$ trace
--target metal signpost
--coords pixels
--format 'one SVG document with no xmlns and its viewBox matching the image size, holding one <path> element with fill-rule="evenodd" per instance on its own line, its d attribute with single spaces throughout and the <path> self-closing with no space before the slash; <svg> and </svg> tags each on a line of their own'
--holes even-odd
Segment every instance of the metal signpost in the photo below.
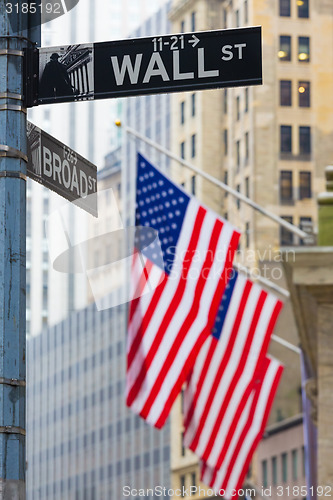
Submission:
<svg viewBox="0 0 333 500">
<path fill-rule="evenodd" d="M 66 102 L 170 92 L 190 91 L 226 87 L 257 85 L 262 83 L 261 27 L 250 27 L 233 29 L 159 36 L 89 44 L 83 44 L 37 49 L 30 51 L 31 63 L 31 71 L 27 93 L 27 106 L 32 106 L 57 102 Z"/>
<path fill-rule="evenodd" d="M 28 157 L 27 172 L 28 176 L 70 201 L 74 202 L 76 205 L 97 217 L 97 167 L 70 148 L 34 125 L 28 121 L 27 127 Z"/>
</svg>

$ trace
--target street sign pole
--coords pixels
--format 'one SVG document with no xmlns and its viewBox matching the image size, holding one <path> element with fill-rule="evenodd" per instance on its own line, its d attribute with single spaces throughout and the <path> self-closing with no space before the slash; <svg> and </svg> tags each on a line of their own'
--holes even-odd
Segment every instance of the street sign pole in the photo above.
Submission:
<svg viewBox="0 0 333 500">
<path fill-rule="evenodd" d="M 6 10 L 6 2 L 0 2 L 0 189 L 0 406 L 0 499 L 24 500 L 25 496 L 25 388 L 26 370 L 25 366 L 26 354 L 26 245 L 25 241 L 26 235 L 26 111 L 23 106 L 23 49 L 27 47 L 28 41 L 22 36 L 23 14 L 19 13 L 14 19 L 9 20 Z M 20 13 L 22 2 L 18 1 Z"/>
</svg>

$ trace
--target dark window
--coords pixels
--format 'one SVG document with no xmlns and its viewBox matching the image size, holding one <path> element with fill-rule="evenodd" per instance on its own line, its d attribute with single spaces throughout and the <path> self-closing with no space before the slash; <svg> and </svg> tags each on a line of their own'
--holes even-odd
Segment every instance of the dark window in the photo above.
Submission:
<svg viewBox="0 0 333 500">
<path fill-rule="evenodd" d="M 279 49 L 278 56 L 281 61 L 290 61 L 291 59 L 291 37 L 289 36 L 284 35 L 280 36 L 280 45 Z"/>
<path fill-rule="evenodd" d="M 246 163 L 248 162 L 249 158 L 249 134 L 247 131 L 245 134 L 245 159 Z"/>
<path fill-rule="evenodd" d="M 191 191 L 194 196 L 196 193 L 196 179 L 195 174 L 193 177 L 192 175 L 191 182 Z"/>
<path fill-rule="evenodd" d="M 191 475 L 191 484 L 192 486 L 196 486 L 196 474 L 194 471 Z"/>
<path fill-rule="evenodd" d="M 238 169 L 240 166 L 240 141 L 236 141 L 236 162 Z"/>
<path fill-rule="evenodd" d="M 184 124 L 185 120 L 185 101 L 182 101 L 180 104 L 180 123 L 183 124 Z"/>
<path fill-rule="evenodd" d="M 299 197 L 300 199 L 311 198 L 311 172 L 302 171 L 300 172 L 299 189 Z"/>
<path fill-rule="evenodd" d="M 298 38 L 298 60 L 301 62 L 309 62 L 310 60 L 310 38 L 308 37 L 303 37 L 303 36 Z"/>
<path fill-rule="evenodd" d="M 272 458 L 272 485 L 275 486 L 277 485 L 277 458 L 278 457 L 274 456 Z"/>
<path fill-rule="evenodd" d="M 282 481 L 287 483 L 288 477 L 287 471 L 288 473 L 287 466 L 287 453 L 282 453 L 281 457 L 282 471 Z"/>
<path fill-rule="evenodd" d="M 240 98 L 241 97 L 237 96 L 236 101 L 236 119 L 239 120 L 240 118 Z"/>
<path fill-rule="evenodd" d="M 298 478 L 298 454 L 297 449 L 293 449 L 295 450 L 292 450 L 292 472 L 293 480 L 297 480 Z"/>
<path fill-rule="evenodd" d="M 266 488 L 268 484 L 267 469 L 267 460 L 263 460 L 262 463 L 262 481 L 263 487 L 265 487 Z"/>
<path fill-rule="evenodd" d="M 227 10 L 225 9 L 223 9 L 223 27 L 226 28 L 227 28 Z"/>
<path fill-rule="evenodd" d="M 280 198 L 281 202 L 288 201 L 292 201 L 293 197 L 292 176 L 292 171 L 281 171 L 280 174 Z"/>
<path fill-rule="evenodd" d="M 227 89 L 224 89 L 223 98 L 223 110 L 225 114 L 227 113 L 228 109 L 228 94 Z"/>
<path fill-rule="evenodd" d="M 196 134 L 193 134 L 191 137 L 191 156 L 192 158 L 195 157 L 196 153 Z"/>
<path fill-rule="evenodd" d="M 160 451 L 159 449 L 155 449 L 153 452 L 153 456 L 154 466 L 158 465 L 160 462 Z"/>
<path fill-rule="evenodd" d="M 236 27 L 240 27 L 240 14 L 239 10 L 236 10 L 235 13 L 235 21 Z"/>
<path fill-rule="evenodd" d="M 224 154 L 227 155 L 228 153 L 228 131 L 229 130 L 225 129 L 223 134 L 224 146 Z"/>
<path fill-rule="evenodd" d="M 290 17 L 291 13 L 291 4 L 290 0 L 280 0 L 279 3 L 279 15 L 282 16 L 286 17 Z"/>
<path fill-rule="evenodd" d="M 283 153 L 291 153 L 292 151 L 292 127 L 288 125 L 281 125 L 280 130 L 280 151 Z"/>
<path fill-rule="evenodd" d="M 247 112 L 248 112 L 249 106 L 249 89 L 247 88 L 245 88 L 245 106 L 244 111 Z"/>
<path fill-rule="evenodd" d="M 197 13 L 193 12 L 191 14 L 191 31 L 194 32 L 196 28 L 196 14 Z"/>
<path fill-rule="evenodd" d="M 289 80 L 281 80 L 280 83 L 280 105 L 283 106 L 291 106 L 292 104 L 292 87 L 291 83 L 293 83 Z"/>
<path fill-rule="evenodd" d="M 247 24 L 248 22 L 248 0 L 245 0 L 244 3 L 244 24 Z"/>
<path fill-rule="evenodd" d="M 236 201 L 236 205 L 238 210 L 240 209 L 240 201 L 237 197 Z M 241 188 L 242 187 L 238 184 L 236 187 L 237 192 L 240 192 Z"/>
<path fill-rule="evenodd" d="M 250 197 L 250 190 L 249 181 L 249 177 L 246 177 L 245 180 L 245 193 L 246 197 Z"/>
<path fill-rule="evenodd" d="M 282 226 L 280 226 L 280 242 L 281 246 L 286 246 L 293 245 L 293 233 L 286 228 Z M 293 222 L 293 217 L 291 216 L 282 216 L 282 220 L 283 219 L 292 224 Z M 284 467 L 282 462 L 282 477 L 283 475 L 283 467 Z M 284 453 L 282 456 L 282 460 L 283 462 L 283 457 Z M 286 458 L 285 457 L 285 462 L 286 462 Z M 286 466 L 286 464 L 285 463 L 285 468 Z"/>
<path fill-rule="evenodd" d="M 196 110 L 196 94 L 192 94 L 191 97 L 191 115 L 194 116 L 195 116 Z"/>
<path fill-rule="evenodd" d="M 185 32 L 185 21 L 183 21 L 185 20 L 181 21 L 180 28 L 180 32 L 183 33 Z"/>
<path fill-rule="evenodd" d="M 250 242 L 250 223 L 248 222 L 246 222 L 245 227 L 245 235 L 246 243 L 245 241 L 246 248 L 249 248 Z"/>
<path fill-rule="evenodd" d="M 299 129 L 299 152 L 302 156 L 302 154 L 306 154 L 307 155 L 311 153 L 311 128 L 308 126 L 300 126 Z"/>
<path fill-rule="evenodd" d="M 181 496 L 184 497 L 185 483 L 185 475 L 181 475 L 180 478 L 180 484 L 181 492 Z"/>
<path fill-rule="evenodd" d="M 301 18 L 308 18 L 309 16 L 309 0 L 299 0 L 297 1 L 298 13 L 298 17 Z"/>
<path fill-rule="evenodd" d="M 310 82 L 308 81 L 299 81 L 298 86 L 299 102 L 299 106 L 302 107 L 310 107 Z"/>
<path fill-rule="evenodd" d="M 181 435 L 181 456 L 185 456 L 185 452 L 184 439 L 184 432 L 182 432 Z"/>
<path fill-rule="evenodd" d="M 182 142 L 180 145 L 180 154 L 182 159 L 185 159 L 185 142 Z"/>
</svg>

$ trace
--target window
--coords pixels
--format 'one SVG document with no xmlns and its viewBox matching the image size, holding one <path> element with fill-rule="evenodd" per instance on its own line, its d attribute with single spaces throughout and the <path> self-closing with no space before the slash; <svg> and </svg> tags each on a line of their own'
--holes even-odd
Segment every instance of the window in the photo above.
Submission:
<svg viewBox="0 0 333 500">
<path fill-rule="evenodd" d="M 225 114 L 227 113 L 228 109 L 228 102 L 227 98 L 228 96 L 227 89 L 224 89 L 223 100 L 224 101 L 223 104 L 223 110 Z"/>
<path fill-rule="evenodd" d="M 311 198 L 311 172 L 303 171 L 300 172 L 299 187 L 299 199 L 302 199 Z"/>
<path fill-rule="evenodd" d="M 310 107 L 310 82 L 308 81 L 299 81 L 298 86 L 299 102 L 299 106 L 302 107 Z"/>
<path fill-rule="evenodd" d="M 272 458 L 272 485 L 275 486 L 277 485 L 277 458 L 278 457 L 274 456 Z"/>
<path fill-rule="evenodd" d="M 291 4 L 290 0 L 280 0 L 279 3 L 279 15 L 282 16 L 286 17 L 290 17 L 291 13 Z"/>
<path fill-rule="evenodd" d="M 196 486 L 196 474 L 194 471 L 191 475 L 191 484 L 192 486 Z"/>
<path fill-rule="evenodd" d="M 180 104 L 180 123 L 183 124 L 184 124 L 185 120 L 185 101 L 182 101 Z"/>
<path fill-rule="evenodd" d="M 191 191 L 194 196 L 196 193 L 196 179 L 195 174 L 193 177 L 192 175 L 191 182 Z"/>
<path fill-rule="evenodd" d="M 246 163 L 248 162 L 249 158 L 249 134 L 247 131 L 245 134 L 245 159 Z"/>
<path fill-rule="evenodd" d="M 287 482 L 288 477 L 287 470 L 287 453 L 282 453 L 281 457 L 282 471 L 282 480 L 283 482 Z"/>
<path fill-rule="evenodd" d="M 228 171 L 225 171 L 224 174 L 224 184 L 228 185 Z M 225 191 L 224 194 L 225 197 L 229 196 L 228 195 L 228 191 Z"/>
<path fill-rule="evenodd" d="M 185 475 L 181 475 L 180 478 L 180 482 L 181 496 L 184 497 L 185 483 Z"/>
<path fill-rule="evenodd" d="M 245 193 L 246 197 L 250 198 L 250 192 L 249 177 L 246 177 L 245 180 Z"/>
<path fill-rule="evenodd" d="M 241 97 L 237 96 L 236 101 L 236 119 L 239 120 L 240 118 L 240 98 Z"/>
<path fill-rule="evenodd" d="M 297 0 L 298 13 L 298 17 L 301 18 L 309 18 L 309 0 Z"/>
<path fill-rule="evenodd" d="M 182 432 L 181 435 L 181 456 L 185 456 L 185 452 L 184 439 L 184 432 Z"/>
<path fill-rule="evenodd" d="M 303 477 L 305 477 L 306 467 L 306 457 L 305 448 L 306 447 L 302 446 L 302 471 Z"/>
<path fill-rule="evenodd" d="M 301 62 L 309 62 L 310 60 L 310 41 L 309 37 L 305 37 L 301 36 L 303 37 L 298 37 L 298 60 Z"/>
<path fill-rule="evenodd" d="M 281 171 L 280 174 L 280 201 L 283 202 L 288 202 L 292 201 L 293 197 L 293 195 L 292 190 L 293 192 L 292 183 L 292 171 Z"/>
<path fill-rule="evenodd" d="M 240 166 L 240 141 L 236 141 L 236 160 L 237 168 L 241 167 Z"/>
<path fill-rule="evenodd" d="M 191 14 L 191 30 L 193 33 L 196 29 L 196 14 L 197 13 L 193 12 Z"/>
<path fill-rule="evenodd" d="M 225 9 L 223 9 L 223 27 L 226 28 L 227 28 L 227 10 Z"/>
<path fill-rule="evenodd" d="M 235 12 L 235 23 L 236 27 L 240 27 L 240 13 L 238 9 Z"/>
<path fill-rule="evenodd" d="M 244 3 L 244 24 L 247 24 L 248 22 L 248 0 L 245 0 Z"/>
<path fill-rule="evenodd" d="M 286 246 L 293 245 L 293 233 L 286 228 L 282 226 L 280 226 L 280 242 L 281 246 Z M 287 455 L 282 453 L 282 477 L 284 478 L 283 473 L 283 471 L 287 472 Z M 283 219 L 292 224 L 293 222 L 293 217 L 291 216 L 282 216 L 282 220 Z M 285 461 L 285 465 L 283 465 L 284 463 L 284 459 Z M 283 479 L 283 482 L 287 480 Z M 285 458 L 283 458 L 284 456 L 285 455 Z"/>
<path fill-rule="evenodd" d="M 309 155 L 311 152 L 311 130 L 309 126 L 300 126 L 299 129 L 299 152 L 301 155 L 304 154 Z"/>
<path fill-rule="evenodd" d="M 285 153 L 291 153 L 292 151 L 292 127 L 288 125 L 281 125 L 280 128 L 280 152 Z"/>
<path fill-rule="evenodd" d="M 267 460 L 263 460 L 262 463 L 262 483 L 265 488 L 268 486 L 267 468 Z"/>
<path fill-rule="evenodd" d="M 180 155 L 182 159 L 185 159 L 185 142 L 183 141 L 180 145 Z"/>
<path fill-rule="evenodd" d="M 183 33 L 185 32 L 185 22 L 186 21 L 182 20 L 180 26 L 180 32 Z"/>
<path fill-rule="evenodd" d="M 245 88 L 245 106 L 244 110 L 246 114 L 247 113 L 249 109 L 249 89 L 247 88 Z"/>
<path fill-rule="evenodd" d="M 295 450 L 292 450 L 292 472 L 293 480 L 297 480 L 298 478 L 298 456 L 297 449 L 293 449 Z"/>
<path fill-rule="evenodd" d="M 224 148 L 224 154 L 227 155 L 228 153 L 228 131 L 229 130 L 225 129 L 223 134 Z"/>
<path fill-rule="evenodd" d="M 245 234 L 246 244 L 245 242 L 246 248 L 249 248 L 250 242 L 250 223 L 248 222 L 246 222 L 245 227 Z"/>
<path fill-rule="evenodd" d="M 195 93 L 191 95 L 191 115 L 194 116 L 195 116 L 196 112 L 196 95 Z"/>
<path fill-rule="evenodd" d="M 191 157 L 194 158 L 196 154 L 196 134 L 193 134 L 191 137 Z"/>
<path fill-rule="evenodd" d="M 236 201 L 236 205 L 238 210 L 240 209 L 240 201 L 237 197 Z M 238 184 L 236 187 L 237 192 L 240 192 L 241 188 L 242 187 Z"/>
<path fill-rule="evenodd" d="M 279 49 L 278 56 L 281 61 L 291 61 L 291 37 L 289 36 L 283 35 L 281 36 L 280 37 L 280 45 Z"/>
<path fill-rule="evenodd" d="M 280 83 L 280 105 L 283 106 L 291 106 L 292 104 L 292 89 L 291 80 L 281 80 Z"/>
</svg>

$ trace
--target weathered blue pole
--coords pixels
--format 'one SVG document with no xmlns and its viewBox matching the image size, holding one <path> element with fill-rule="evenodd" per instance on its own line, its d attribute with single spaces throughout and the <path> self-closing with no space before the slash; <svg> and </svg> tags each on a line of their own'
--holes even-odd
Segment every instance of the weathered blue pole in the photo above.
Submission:
<svg viewBox="0 0 333 500">
<path fill-rule="evenodd" d="M 25 246 L 26 230 L 26 155 L 27 151 L 26 138 L 26 111 L 23 107 L 23 50 L 27 45 L 27 40 L 23 38 L 21 6 L 21 2 L 12 2 L 13 8 L 18 4 L 18 13 L 9 20 L 6 11 L 6 2 L 1 0 L 0 5 L 0 500 L 23 500 L 25 496 L 25 380 L 26 376 L 25 361 L 26 327 L 25 323 L 26 305 L 26 250 Z"/>
</svg>

